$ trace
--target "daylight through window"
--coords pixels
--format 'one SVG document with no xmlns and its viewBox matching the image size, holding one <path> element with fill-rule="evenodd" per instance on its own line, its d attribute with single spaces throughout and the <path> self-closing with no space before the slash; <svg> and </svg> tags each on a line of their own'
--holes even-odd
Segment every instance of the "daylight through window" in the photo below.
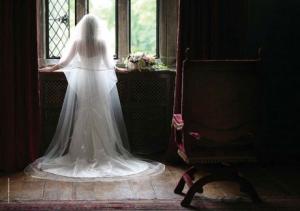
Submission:
<svg viewBox="0 0 300 211">
<path fill-rule="evenodd" d="M 117 54 L 116 45 L 116 0 L 89 0 L 89 13 L 93 14 L 100 18 L 105 24 L 108 29 L 109 37 L 110 38 L 109 43 L 111 49 L 114 49 L 115 54 Z"/>
<path fill-rule="evenodd" d="M 131 12 L 130 10 L 131 18 L 131 31 L 130 35 L 131 39 L 131 52 L 144 52 L 149 54 L 156 55 L 157 53 L 157 0 L 131 0 Z"/>
<path fill-rule="evenodd" d="M 123 3 L 120 4 L 119 0 L 45 0 L 46 17 L 45 18 L 46 22 L 45 26 L 46 34 L 46 59 L 55 59 L 60 58 L 63 49 L 71 33 L 75 26 L 75 20 L 79 20 L 82 15 L 87 12 L 96 15 L 105 22 L 109 32 L 110 41 L 109 45 L 113 52 L 115 52 L 115 58 L 122 57 L 131 52 L 143 52 L 158 56 L 158 7 L 157 0 L 127 0 L 128 7 L 119 5 L 127 5 Z M 124 19 L 117 17 L 121 10 L 123 15 L 127 14 L 128 19 Z M 128 37 L 126 42 L 119 38 Z M 84 9 L 85 13 L 81 13 L 77 11 Z M 120 27 L 123 28 L 122 33 L 119 33 Z M 122 55 L 118 55 L 118 52 L 122 52 Z M 81 2 L 85 2 L 84 6 Z"/>
</svg>

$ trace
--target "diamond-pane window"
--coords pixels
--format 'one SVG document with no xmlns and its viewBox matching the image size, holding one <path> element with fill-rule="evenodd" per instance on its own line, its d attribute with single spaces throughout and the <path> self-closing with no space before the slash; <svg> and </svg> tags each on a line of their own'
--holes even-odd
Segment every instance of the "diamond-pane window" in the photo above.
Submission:
<svg viewBox="0 0 300 211">
<path fill-rule="evenodd" d="M 47 39 L 47 58 L 55 59 L 56 58 L 60 58 L 63 49 L 69 37 L 70 33 L 70 0 L 48 0 L 47 4 L 47 26 L 46 24 L 48 34 Z"/>
<path fill-rule="evenodd" d="M 82 0 L 45 0 L 45 28 L 45 51 L 47 59 L 59 59 L 66 44 L 75 27 L 76 20 L 80 20 L 83 14 L 91 13 L 101 18 L 106 23 L 109 33 L 110 42 L 108 44 L 112 51 L 115 51 L 115 58 L 124 58 L 131 52 L 141 51 L 146 53 L 155 55 L 159 57 L 159 4 L 160 0 Z M 43 38 L 44 33 L 41 33 L 40 38 Z"/>
</svg>

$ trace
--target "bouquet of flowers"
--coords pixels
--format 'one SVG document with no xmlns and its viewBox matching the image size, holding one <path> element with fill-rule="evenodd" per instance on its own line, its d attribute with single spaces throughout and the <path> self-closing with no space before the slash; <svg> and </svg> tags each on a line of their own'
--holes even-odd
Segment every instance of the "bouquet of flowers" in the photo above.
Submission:
<svg viewBox="0 0 300 211">
<path fill-rule="evenodd" d="M 124 62 L 128 70 L 136 70 L 141 71 L 146 70 L 151 70 L 153 69 L 153 65 L 157 64 L 156 63 L 155 57 L 151 55 L 146 55 L 145 53 L 137 52 L 138 53 L 133 53 L 128 55 Z"/>
</svg>

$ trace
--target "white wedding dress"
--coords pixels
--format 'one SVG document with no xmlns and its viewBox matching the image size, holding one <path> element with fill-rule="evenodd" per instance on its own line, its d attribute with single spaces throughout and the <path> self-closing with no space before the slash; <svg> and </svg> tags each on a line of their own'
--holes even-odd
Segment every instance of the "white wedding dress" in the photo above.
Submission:
<svg viewBox="0 0 300 211">
<path fill-rule="evenodd" d="M 133 177 L 142 176 L 155 175 L 164 171 L 164 165 L 160 163 L 140 159 L 133 156 L 129 153 L 129 146 L 116 85 L 117 80 L 106 46 L 103 33 L 104 28 L 95 17 L 91 15 L 86 15 L 77 25 L 77 30 L 74 35 L 70 40 L 65 50 L 60 63 L 64 66 L 63 70 L 68 81 L 68 86 L 56 131 L 52 141 L 44 156 L 36 160 L 25 169 L 25 173 L 34 177 L 57 180 L 70 181 L 84 181 L 117 180 L 128 179 Z M 95 36 L 96 31 L 92 31 L 87 27 L 92 27 L 103 31 Z M 90 40 L 84 40 L 87 36 Z"/>
</svg>

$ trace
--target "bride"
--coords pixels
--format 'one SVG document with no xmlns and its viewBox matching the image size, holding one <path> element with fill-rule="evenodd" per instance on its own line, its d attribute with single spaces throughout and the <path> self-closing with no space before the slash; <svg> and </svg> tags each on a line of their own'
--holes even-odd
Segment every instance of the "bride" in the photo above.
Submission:
<svg viewBox="0 0 300 211">
<path fill-rule="evenodd" d="M 117 79 L 115 74 L 112 55 L 108 53 L 106 28 L 98 18 L 92 15 L 85 15 L 77 25 L 64 50 L 61 58 L 58 64 L 54 66 L 43 68 L 39 71 L 54 71 L 58 69 L 62 69 L 68 81 L 68 85 L 64 101 L 55 134 L 44 156 L 38 159 L 25 168 L 25 173 L 34 177 L 57 180 L 78 181 L 117 180 L 122 179 L 126 179 L 138 176 L 154 175 L 162 172 L 165 166 L 161 163 L 143 160 L 133 157 L 129 152 L 129 145 L 126 130 L 124 123 L 118 94 L 116 86 Z"/>
</svg>

